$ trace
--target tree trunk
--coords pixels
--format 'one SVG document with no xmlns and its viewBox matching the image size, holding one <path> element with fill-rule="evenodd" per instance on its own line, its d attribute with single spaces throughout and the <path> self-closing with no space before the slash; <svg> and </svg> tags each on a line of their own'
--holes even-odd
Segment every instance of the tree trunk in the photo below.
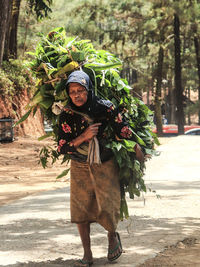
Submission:
<svg viewBox="0 0 200 267">
<path fill-rule="evenodd" d="M 11 25 L 12 13 L 13 4 L 13 0 L 8 1 L 10 2 L 8 10 L 7 26 L 6 33 L 5 42 L 4 51 L 3 60 L 4 60 L 8 61 L 10 56 L 9 44 L 10 40 Z"/>
<path fill-rule="evenodd" d="M 155 119 L 156 123 L 157 131 L 158 136 L 163 136 L 162 125 L 162 120 L 161 103 L 161 95 L 162 77 L 163 63 L 164 55 L 164 51 L 162 46 L 160 46 L 158 59 L 157 74 L 157 78 L 156 76 L 157 81 L 156 85 L 155 102 Z"/>
<path fill-rule="evenodd" d="M 190 110 L 188 113 L 188 125 L 191 125 L 191 121 Z M 187 96 L 190 103 L 191 96 L 190 98 L 190 86 L 188 89 L 188 93 Z"/>
<path fill-rule="evenodd" d="M 170 104 L 169 102 L 170 115 L 169 124 L 176 124 L 176 117 L 175 113 L 176 113 L 175 96 L 175 91 L 172 86 L 173 85 L 170 85 L 169 90 L 169 98 Z"/>
<path fill-rule="evenodd" d="M 150 104 L 150 89 L 151 88 L 147 87 L 147 105 L 149 108 Z"/>
<path fill-rule="evenodd" d="M 22 54 L 24 57 L 25 50 L 26 52 L 26 44 L 28 32 L 30 20 L 28 18 L 25 25 L 25 30 L 24 41 Z"/>
<path fill-rule="evenodd" d="M 1 67 L 3 59 L 4 50 L 5 44 L 6 33 L 8 20 L 8 14 L 10 3 L 8 0 L 0 0 L 0 11 L 1 9 L 0 16 L 0 67 Z"/>
<path fill-rule="evenodd" d="M 181 77 L 181 58 L 180 39 L 180 25 L 179 18 L 177 14 L 174 14 L 174 31 L 175 51 L 175 80 L 176 100 L 177 114 L 178 130 L 178 134 L 184 134 L 184 120 L 183 101 L 183 91 Z"/>
<path fill-rule="evenodd" d="M 12 16 L 11 23 L 11 29 L 10 33 L 9 46 L 10 56 L 13 58 L 17 58 L 17 31 L 19 15 L 20 10 L 20 6 L 21 0 L 13 0 Z"/>
<path fill-rule="evenodd" d="M 200 123 L 200 55 L 199 48 L 200 50 L 199 42 L 197 36 L 195 36 L 194 41 L 195 48 L 196 54 L 197 65 L 198 77 L 198 94 L 199 106 L 198 119 L 199 125 Z"/>
</svg>

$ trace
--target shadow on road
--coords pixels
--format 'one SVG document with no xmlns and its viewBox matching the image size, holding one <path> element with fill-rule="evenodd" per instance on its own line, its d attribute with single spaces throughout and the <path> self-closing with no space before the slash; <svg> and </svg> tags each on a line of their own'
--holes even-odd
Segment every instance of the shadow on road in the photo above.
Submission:
<svg viewBox="0 0 200 267">
<path fill-rule="evenodd" d="M 63 258 L 60 258 L 50 261 L 32 262 L 32 261 L 25 263 L 19 263 L 11 265 L 4 265 L 4 267 L 64 267 L 62 266 L 69 267 L 73 267 L 73 266 L 77 259 L 64 260 Z M 116 265 L 119 266 L 116 261 L 111 263 L 106 259 L 106 257 L 96 259 L 94 257 L 94 262 L 95 266 L 111 266 L 115 267 Z M 123 266 L 125 265 L 120 265 Z"/>
<path fill-rule="evenodd" d="M 9 255 L 13 255 L 17 263 L 14 264 L 2 265 L 8 267 L 46 267 L 73 266 L 74 261 L 80 258 L 82 254 L 82 248 L 77 229 L 75 225 L 68 221 L 63 220 L 39 219 L 25 219 L 27 220 L 13 221 L 12 223 L 0 227 L 3 234 L 3 242 L 1 246 L 0 251 Z M 172 244 L 176 242 L 178 234 L 182 233 L 183 237 L 186 230 L 191 232 L 191 236 L 197 229 L 200 233 L 200 222 L 199 218 L 179 218 L 175 221 L 168 218 L 161 218 L 157 219 L 147 216 L 131 216 L 128 221 L 120 222 L 118 230 L 121 236 L 124 252 L 118 263 L 109 263 L 106 258 L 107 252 L 107 243 L 106 232 L 100 226 L 93 224 L 91 228 L 92 249 L 94 249 L 95 266 L 114 266 L 133 267 L 137 263 L 141 263 L 141 255 L 146 258 L 153 253 L 160 251 L 160 244 L 164 247 L 168 244 Z M 18 255 L 27 255 L 27 262 L 22 263 Z M 38 262 L 41 257 L 49 260 Z M 33 261 L 35 256 L 36 262 Z"/>
</svg>

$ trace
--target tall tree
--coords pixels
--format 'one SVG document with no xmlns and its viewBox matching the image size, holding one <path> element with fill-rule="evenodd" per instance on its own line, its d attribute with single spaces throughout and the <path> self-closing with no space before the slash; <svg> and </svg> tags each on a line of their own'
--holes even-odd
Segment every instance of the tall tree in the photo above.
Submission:
<svg viewBox="0 0 200 267">
<path fill-rule="evenodd" d="M 4 47 L 4 51 L 3 60 L 7 60 L 6 61 L 9 59 L 10 55 L 9 45 L 10 39 L 11 24 L 12 12 L 13 4 L 13 0 L 10 0 L 10 3 L 8 11 L 7 23 L 6 28 L 7 26 L 6 32 L 5 43 Z"/>
<path fill-rule="evenodd" d="M 9 3 L 6 15 L 6 21 L 7 19 L 5 30 L 6 28 L 6 36 L 3 38 L 5 39 L 4 52 L 3 50 L 5 60 L 9 60 L 9 58 L 17 58 L 17 33 L 19 16 L 20 12 L 20 8 L 21 0 L 16 0 L 6 1 L 7 0 L 3 1 Z M 27 0 L 28 7 L 31 12 L 35 15 L 38 20 L 40 20 L 48 16 L 50 12 L 52 12 L 51 8 L 50 7 L 52 3 L 52 0 Z"/>
<path fill-rule="evenodd" d="M 178 130 L 178 134 L 184 134 L 184 119 L 183 100 L 183 90 L 182 86 L 181 67 L 181 50 L 180 31 L 180 24 L 179 17 L 177 13 L 175 13 L 174 16 L 174 34 L 175 58 L 174 56 L 175 62 L 175 80 L 176 98 L 177 114 Z"/>
<path fill-rule="evenodd" d="M 10 55 L 11 57 L 16 59 L 17 57 L 17 36 L 18 22 L 20 10 L 20 6 L 21 0 L 13 0 L 12 10 L 11 25 L 9 39 L 9 49 Z"/>
<path fill-rule="evenodd" d="M 163 69 L 163 68 L 164 50 L 162 46 L 162 44 L 159 49 L 158 61 L 156 75 L 157 82 L 156 83 L 155 103 L 155 114 L 156 124 L 158 136 L 162 136 L 163 135 L 162 126 L 162 120 L 161 103 L 161 95 L 162 81 L 163 73 L 162 75 Z"/>
<path fill-rule="evenodd" d="M 198 74 L 198 96 L 199 106 L 198 119 L 199 125 L 200 123 L 200 46 L 199 41 L 197 35 L 195 35 L 194 40 L 195 49 L 196 53 L 197 68 Z"/>
<path fill-rule="evenodd" d="M 1 9 L 0 16 L 0 67 L 1 67 L 3 59 L 4 50 L 5 44 L 6 33 L 8 20 L 8 14 L 10 5 L 10 1 L 4 0 L 0 0 L 0 11 Z"/>
</svg>

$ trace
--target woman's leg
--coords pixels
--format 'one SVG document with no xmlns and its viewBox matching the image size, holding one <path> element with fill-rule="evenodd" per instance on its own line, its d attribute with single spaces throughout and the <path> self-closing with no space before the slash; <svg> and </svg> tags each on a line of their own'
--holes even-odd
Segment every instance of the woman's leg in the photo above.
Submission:
<svg viewBox="0 0 200 267">
<path fill-rule="evenodd" d="M 109 242 L 108 251 L 108 259 L 112 261 L 113 260 L 117 259 L 122 253 L 122 247 L 120 239 L 119 234 L 115 232 L 108 232 L 108 244 Z"/>
<path fill-rule="evenodd" d="M 84 253 L 83 260 L 85 261 L 92 262 L 93 260 L 91 248 L 90 235 L 90 223 L 80 223 L 82 224 L 77 224 L 77 225 L 79 232 L 83 247 L 84 251 Z"/>
</svg>

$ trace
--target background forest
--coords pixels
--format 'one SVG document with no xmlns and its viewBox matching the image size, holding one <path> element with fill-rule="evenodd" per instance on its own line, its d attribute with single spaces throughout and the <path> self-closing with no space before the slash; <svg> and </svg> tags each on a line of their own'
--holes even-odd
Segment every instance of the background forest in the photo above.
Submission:
<svg viewBox="0 0 200 267">
<path fill-rule="evenodd" d="M 118 56 L 123 62 L 123 69 L 121 75 L 126 78 L 133 89 L 133 95 L 142 98 L 145 102 L 155 113 L 155 121 L 159 135 L 162 135 L 163 114 L 169 124 L 178 124 L 179 135 L 184 132 L 184 124 L 200 123 L 200 33 L 200 0 L 120 0 L 99 0 L 95 1 L 85 0 L 76 0 L 72 1 L 62 0 L 0 0 L 0 92 L 2 96 L 9 95 L 10 99 L 15 95 L 21 93 L 25 88 L 29 91 L 34 90 L 34 80 L 24 64 L 32 58 L 25 52 L 34 51 L 36 45 L 40 39 L 38 32 L 46 34 L 54 28 L 63 26 L 69 36 L 91 40 L 96 49 L 105 49 Z"/>
</svg>

